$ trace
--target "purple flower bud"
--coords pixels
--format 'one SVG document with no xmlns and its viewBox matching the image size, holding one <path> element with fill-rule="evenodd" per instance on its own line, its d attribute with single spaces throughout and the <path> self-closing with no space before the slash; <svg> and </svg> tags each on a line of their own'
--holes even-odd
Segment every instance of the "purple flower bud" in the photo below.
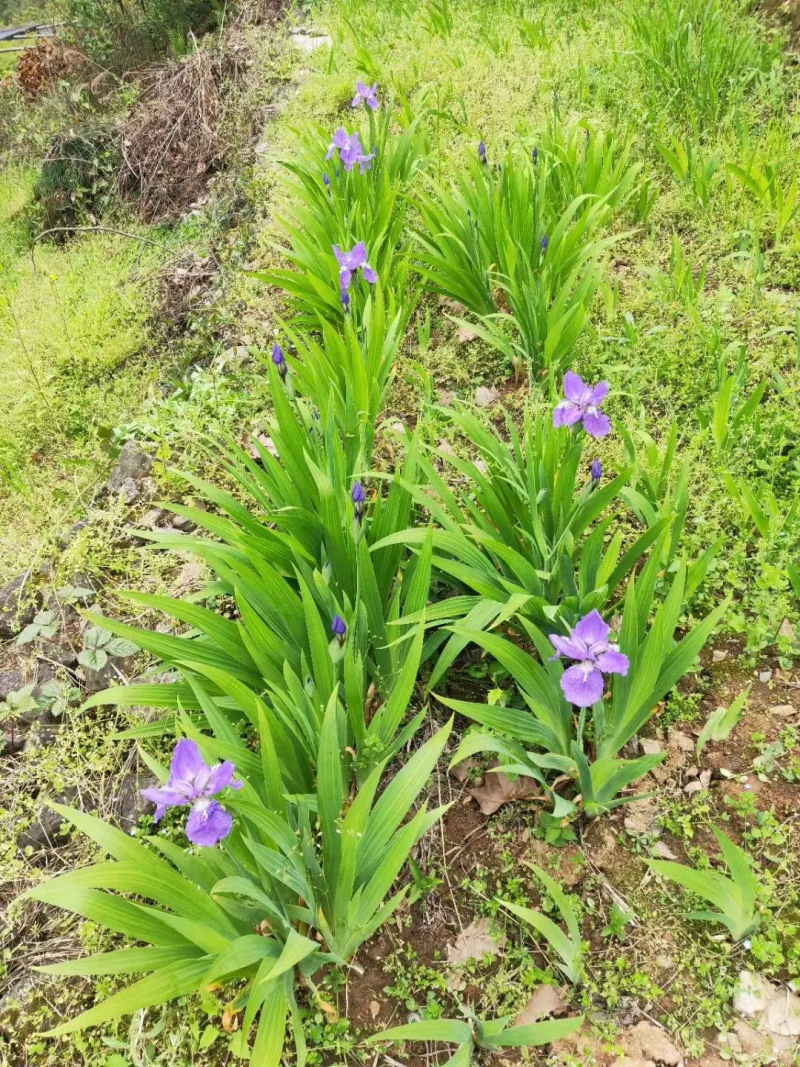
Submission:
<svg viewBox="0 0 800 1067">
<path fill-rule="evenodd" d="M 487 151 L 485 143 L 482 139 L 478 146 L 478 151 L 479 159 L 482 164 L 487 164 Z"/>
<path fill-rule="evenodd" d="M 538 159 L 539 153 L 538 146 L 534 146 L 532 153 L 532 158 L 534 165 L 538 165 Z"/>
<path fill-rule="evenodd" d="M 288 367 L 281 346 L 276 342 L 273 347 L 272 356 L 272 360 L 278 371 L 282 379 L 286 378 L 288 371 Z"/>
<path fill-rule="evenodd" d="M 339 638 L 340 643 L 342 642 L 346 634 L 347 630 L 346 624 L 340 615 L 336 614 L 333 620 L 331 629 L 335 636 Z"/>
<path fill-rule="evenodd" d="M 329 175 L 325 172 L 323 175 L 323 182 L 326 187 L 330 187 L 331 181 Z"/>
<path fill-rule="evenodd" d="M 546 253 L 549 245 L 549 237 L 545 234 L 541 240 L 541 246 L 543 253 Z"/>
<path fill-rule="evenodd" d="M 345 313 L 348 313 L 350 309 L 350 296 L 348 290 L 342 287 L 341 294 L 341 300 Z"/>
<path fill-rule="evenodd" d="M 359 522 L 362 520 L 365 510 L 366 500 L 366 494 L 362 485 L 358 482 L 355 482 L 352 492 L 351 497 L 354 508 L 355 519 Z"/>
<path fill-rule="evenodd" d="M 597 458 L 595 458 L 591 466 L 591 475 L 592 481 L 596 483 L 601 480 L 603 473 L 603 469 L 601 461 Z"/>
</svg>

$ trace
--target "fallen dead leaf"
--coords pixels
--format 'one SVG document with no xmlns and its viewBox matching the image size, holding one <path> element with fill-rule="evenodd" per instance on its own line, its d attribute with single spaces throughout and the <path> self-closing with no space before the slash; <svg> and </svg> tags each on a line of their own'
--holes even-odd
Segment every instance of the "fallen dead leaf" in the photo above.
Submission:
<svg viewBox="0 0 800 1067">
<path fill-rule="evenodd" d="M 445 308 L 456 314 L 461 314 L 465 313 L 467 309 L 465 305 L 449 297 L 443 297 L 440 301 L 440 307 Z"/>
<path fill-rule="evenodd" d="M 550 985 L 541 985 L 513 1021 L 513 1026 L 522 1026 L 534 1023 L 546 1017 L 561 1014 L 566 1010 L 566 1003 L 564 999 L 565 987 L 560 988 Z"/>
<path fill-rule="evenodd" d="M 262 447 L 265 450 L 276 458 L 278 458 L 278 451 L 272 438 L 265 434 L 253 434 L 253 441 L 257 441 Z M 250 446 L 250 454 L 254 460 L 258 460 L 261 458 L 260 453 L 255 444 L 253 442 Z"/>
<path fill-rule="evenodd" d="M 446 946 L 446 957 L 451 967 L 458 967 L 463 965 L 470 959 L 482 960 L 486 955 L 497 955 L 505 944 L 506 939 L 503 934 L 499 938 L 491 933 L 491 920 L 487 917 L 483 917 L 473 922 L 459 934 L 454 944 Z"/>
<path fill-rule="evenodd" d="M 477 339 L 479 335 L 465 326 L 460 326 L 457 332 L 457 343 L 462 344 L 467 343 Z"/>
<path fill-rule="evenodd" d="M 450 773 L 456 781 L 462 784 L 468 779 L 470 772 L 478 766 L 478 762 L 473 759 L 467 759 L 450 768 Z"/>
<path fill-rule="evenodd" d="M 373 1019 L 377 1019 L 378 1015 L 379 1015 L 381 1010 L 381 1006 L 379 1002 L 375 1000 L 370 1001 L 368 1006 L 369 1008 L 370 1014 Z"/>
<path fill-rule="evenodd" d="M 541 795 L 541 789 L 533 778 L 521 776 L 513 782 L 503 771 L 491 771 L 485 775 L 484 785 L 467 790 L 470 796 L 478 802 L 482 815 L 492 815 L 505 804 Z"/>
</svg>

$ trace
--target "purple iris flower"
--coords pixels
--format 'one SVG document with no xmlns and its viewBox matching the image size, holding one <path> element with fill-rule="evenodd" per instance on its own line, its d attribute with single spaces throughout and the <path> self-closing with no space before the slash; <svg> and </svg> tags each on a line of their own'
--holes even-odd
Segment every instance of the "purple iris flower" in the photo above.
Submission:
<svg viewBox="0 0 800 1067">
<path fill-rule="evenodd" d="M 600 438 L 606 436 L 611 431 L 611 424 L 607 415 L 600 411 L 600 406 L 607 396 L 609 389 L 608 382 L 603 381 L 594 387 L 587 385 L 580 376 L 569 370 L 564 376 L 564 390 L 565 398 L 555 408 L 553 414 L 553 423 L 554 427 L 572 426 L 582 421 L 584 429 L 591 437 Z"/>
<path fill-rule="evenodd" d="M 163 787 L 142 790 L 142 796 L 156 804 L 155 822 L 159 822 L 168 807 L 191 805 L 191 810 L 185 828 L 188 839 L 195 845 L 212 847 L 229 835 L 233 824 L 232 817 L 213 797 L 226 788 L 241 789 L 243 781 L 234 781 L 235 766 L 230 760 L 209 767 L 204 761 L 197 745 L 192 739 L 184 738 L 177 743 L 172 758 L 168 783 Z"/>
<path fill-rule="evenodd" d="M 347 629 L 345 622 L 339 614 L 336 614 L 333 619 L 331 628 L 334 635 L 336 635 L 341 643 L 346 635 Z"/>
<path fill-rule="evenodd" d="M 534 146 L 532 153 L 532 158 L 534 165 L 538 165 L 538 159 L 539 153 L 538 146 Z"/>
<path fill-rule="evenodd" d="M 367 252 L 365 243 L 361 241 L 356 244 L 350 252 L 343 252 L 338 245 L 334 245 L 333 250 L 340 267 L 340 282 L 342 291 L 346 292 L 350 286 L 353 274 L 360 268 L 366 281 L 373 285 L 379 280 L 376 273 L 367 261 Z"/>
<path fill-rule="evenodd" d="M 364 160 L 370 161 L 372 157 L 365 156 L 359 133 L 348 134 L 343 127 L 338 127 L 325 159 L 331 159 L 337 150 L 346 172 L 351 171 L 354 166 Z"/>
<path fill-rule="evenodd" d="M 326 187 L 329 187 L 331 183 L 330 177 L 327 173 L 323 173 L 323 182 Z"/>
<path fill-rule="evenodd" d="M 282 379 L 285 379 L 288 372 L 288 366 L 285 359 L 282 348 L 279 344 L 275 343 L 272 352 L 272 360 L 278 371 Z"/>
<path fill-rule="evenodd" d="M 628 657 L 621 653 L 618 646 L 607 641 L 611 630 L 597 610 L 593 610 L 577 623 L 568 639 L 555 634 L 548 635 L 557 653 L 550 659 L 555 659 L 564 656 L 577 662 L 562 673 L 561 688 L 567 700 L 578 707 L 589 707 L 603 696 L 605 674 L 627 675 L 630 666 Z"/>
<path fill-rule="evenodd" d="M 481 140 L 478 146 L 478 151 L 479 159 L 482 164 L 487 164 L 487 150 L 485 142 Z"/>
<path fill-rule="evenodd" d="M 372 109 L 377 109 L 379 105 L 377 94 L 377 82 L 370 86 L 361 81 L 357 81 L 356 92 L 351 105 L 353 108 L 357 108 L 363 102 Z"/>
<path fill-rule="evenodd" d="M 366 499 L 366 494 L 362 485 L 358 481 L 354 485 L 351 496 L 354 508 L 355 517 L 359 523 L 362 519 L 365 511 Z"/>
<path fill-rule="evenodd" d="M 549 244 L 549 237 L 545 234 L 541 240 L 541 244 L 542 252 L 546 254 Z"/>
<path fill-rule="evenodd" d="M 367 155 L 362 154 L 357 161 L 361 175 L 363 174 L 371 169 L 372 165 L 372 160 L 376 157 L 376 152 L 374 151 Z"/>
<path fill-rule="evenodd" d="M 603 469 L 601 461 L 597 458 L 595 458 L 591 466 L 591 475 L 592 481 L 596 483 L 601 480 L 603 473 Z"/>
</svg>

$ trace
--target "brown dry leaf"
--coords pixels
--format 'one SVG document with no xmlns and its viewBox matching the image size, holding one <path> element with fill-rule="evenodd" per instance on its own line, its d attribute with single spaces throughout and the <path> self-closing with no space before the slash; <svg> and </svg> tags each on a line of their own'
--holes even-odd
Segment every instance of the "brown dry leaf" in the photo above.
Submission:
<svg viewBox="0 0 800 1067">
<path fill-rule="evenodd" d="M 265 434 L 254 434 L 253 437 L 268 453 L 272 454 L 275 458 L 279 458 L 278 451 L 271 437 Z M 253 443 L 250 447 L 250 454 L 254 460 L 260 460 L 260 453 Z"/>
<path fill-rule="evenodd" d="M 450 768 L 450 773 L 455 780 L 462 784 L 468 780 L 470 772 L 478 766 L 478 762 L 473 759 L 467 759 Z"/>
<path fill-rule="evenodd" d="M 492 815 L 505 804 L 520 800 L 541 796 L 541 790 L 535 779 L 529 777 L 521 776 L 513 782 L 504 772 L 491 770 L 486 774 L 484 785 L 467 790 L 468 794 L 478 802 L 482 815 Z"/>
<path fill-rule="evenodd" d="M 467 310 L 466 306 L 459 302 L 449 297 L 443 297 L 440 301 L 440 307 L 445 308 L 456 314 L 464 314 Z"/>
<path fill-rule="evenodd" d="M 536 1022 L 548 1016 L 560 1015 L 566 1008 L 564 997 L 566 987 L 558 988 L 551 985 L 541 985 L 514 1020 L 513 1026 L 525 1026 Z"/>
<path fill-rule="evenodd" d="M 471 959 L 481 960 L 487 955 L 497 955 L 505 944 L 505 936 L 495 937 L 491 931 L 491 920 L 487 917 L 482 917 L 469 925 L 457 938 L 454 944 L 446 946 L 446 956 L 451 967 L 461 966 Z"/>
<path fill-rule="evenodd" d="M 460 345 L 477 339 L 479 335 L 465 326 L 460 326 L 457 332 L 457 341 Z"/>
<path fill-rule="evenodd" d="M 240 1028 L 241 1022 L 241 1013 L 234 1010 L 229 1006 L 222 1015 L 221 1022 L 222 1028 L 229 1034 L 236 1032 Z"/>
<path fill-rule="evenodd" d="M 371 1017 L 376 1020 L 381 1010 L 381 1006 L 379 1002 L 375 1000 L 371 1000 L 368 1005 Z"/>
</svg>

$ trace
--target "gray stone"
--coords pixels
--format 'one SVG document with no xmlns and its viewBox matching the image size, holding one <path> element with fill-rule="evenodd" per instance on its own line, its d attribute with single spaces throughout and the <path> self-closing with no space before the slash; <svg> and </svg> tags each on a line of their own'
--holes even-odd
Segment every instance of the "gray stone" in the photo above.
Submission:
<svg viewBox="0 0 800 1067">
<path fill-rule="evenodd" d="M 481 408 L 487 408 L 492 406 L 497 403 L 499 396 L 498 390 L 494 387 L 479 386 L 475 392 L 475 405 Z"/>
<path fill-rule="evenodd" d="M 56 724 L 45 724 L 34 723 L 26 737 L 23 752 L 27 754 L 35 752 L 38 750 L 52 747 L 56 742 L 58 738 L 58 728 Z"/>
<path fill-rule="evenodd" d="M 71 669 L 77 666 L 78 660 L 78 651 L 64 638 L 61 642 L 54 640 L 49 640 L 42 643 L 39 650 L 39 659 Z"/>
<path fill-rule="evenodd" d="M 663 750 L 661 744 L 657 739 L 649 738 L 641 738 L 639 742 L 639 747 L 643 756 L 660 754 Z"/>
<path fill-rule="evenodd" d="M 17 837 L 17 846 L 24 854 L 30 849 L 33 855 L 40 855 L 48 852 L 65 842 L 59 837 L 65 822 L 61 815 L 48 806 L 43 806 L 40 810 L 35 821 Z M 77 796 L 77 789 L 71 788 L 66 790 L 57 798 L 60 804 L 72 804 Z"/>
<path fill-rule="evenodd" d="M 108 488 L 111 492 L 118 492 L 123 491 L 127 482 L 131 481 L 135 482 L 145 477 L 150 471 L 152 467 L 152 458 L 133 441 L 128 441 L 123 447 L 118 459 L 116 466 L 109 479 Z"/>
<path fill-rule="evenodd" d="M 26 588 L 29 577 L 27 573 L 15 578 L 0 590 L 0 637 L 13 637 L 20 633 L 22 629 L 32 621 L 38 609 L 39 597 L 38 593 L 31 595 L 31 591 Z"/>
<path fill-rule="evenodd" d="M 129 834 L 137 825 L 142 816 L 155 814 L 155 805 L 140 794 L 142 789 L 158 787 L 160 783 L 154 775 L 130 773 L 111 783 L 106 795 L 111 807 L 113 817 L 119 828 Z"/>
<path fill-rule="evenodd" d="M 18 691 L 26 685 L 21 671 L 17 670 L 7 670 L 5 671 L 0 671 L 0 701 L 5 701 L 10 694 Z"/>
<path fill-rule="evenodd" d="M 332 44 L 332 38 L 325 34 L 314 35 L 303 33 L 295 33 L 289 37 L 292 42 L 299 50 L 305 54 L 311 54 L 318 49 Z"/>
<path fill-rule="evenodd" d="M 24 731 L 16 724 L 12 723 L 7 726 L 0 735 L 0 756 L 6 757 L 16 755 L 23 751 L 25 744 L 26 736 Z"/>
<path fill-rule="evenodd" d="M 130 675 L 133 664 L 133 657 L 121 658 L 109 657 L 107 663 L 98 671 L 84 666 L 84 686 L 89 694 L 97 693 L 111 686 L 124 684 Z"/>
</svg>

